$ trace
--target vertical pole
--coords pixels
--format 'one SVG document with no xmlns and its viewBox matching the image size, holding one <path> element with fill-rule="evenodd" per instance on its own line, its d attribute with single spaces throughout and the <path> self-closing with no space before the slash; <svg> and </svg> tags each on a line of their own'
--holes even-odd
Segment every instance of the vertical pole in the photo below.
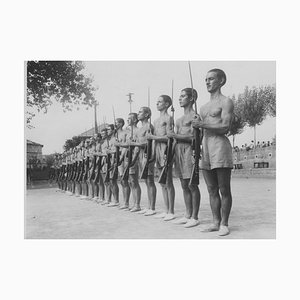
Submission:
<svg viewBox="0 0 300 300">
<path fill-rule="evenodd" d="M 128 102 L 130 103 L 130 114 L 132 111 L 132 105 L 131 105 L 133 101 L 131 97 L 133 94 L 134 93 L 129 92 L 129 94 L 127 95 L 129 98 Z"/>
<path fill-rule="evenodd" d="M 99 103 L 95 102 L 94 107 L 94 129 L 95 127 L 94 132 L 96 134 L 98 134 L 98 130 L 97 119 L 97 114 L 96 109 L 97 111 L 97 104 Z"/>
</svg>

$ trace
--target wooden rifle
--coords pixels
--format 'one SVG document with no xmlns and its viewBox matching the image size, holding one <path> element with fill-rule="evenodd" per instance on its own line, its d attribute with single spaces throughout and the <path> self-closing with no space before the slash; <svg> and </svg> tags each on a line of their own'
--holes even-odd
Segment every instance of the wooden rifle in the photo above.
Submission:
<svg viewBox="0 0 300 300">
<path fill-rule="evenodd" d="M 61 180 L 64 181 L 66 180 L 66 175 L 67 167 L 65 162 L 63 162 L 62 167 Z"/>
<path fill-rule="evenodd" d="M 110 177 L 111 161 L 111 155 L 112 154 L 108 153 L 106 155 L 106 175 L 105 173 L 104 183 L 108 183 L 110 181 Z M 107 144 L 109 150 L 109 144 L 108 135 L 107 137 Z"/>
<path fill-rule="evenodd" d="M 118 178 L 118 167 L 120 163 L 120 147 L 117 145 L 115 145 L 115 150 L 113 162 L 112 171 L 112 178 L 110 179 L 117 180 Z M 116 128 L 115 133 L 116 137 L 116 141 L 119 142 L 118 135 L 118 128 Z M 113 111 L 114 124 L 116 127 L 116 120 L 115 116 L 114 107 L 112 107 Z"/>
<path fill-rule="evenodd" d="M 109 152 L 106 156 L 106 166 L 107 168 L 104 180 L 104 183 L 108 183 L 110 180 L 110 176 L 111 160 L 111 155 Z"/>
<path fill-rule="evenodd" d="M 75 161 L 74 166 L 73 172 L 71 180 L 74 181 L 75 181 L 77 173 L 78 163 L 79 162 Z"/>
<path fill-rule="evenodd" d="M 202 133 L 199 128 L 193 128 L 193 132 L 194 136 L 192 142 L 192 156 L 194 161 L 191 175 L 189 183 L 189 185 L 199 185 L 199 164 L 201 152 L 201 148 L 202 138 L 203 137 Z M 196 115 L 198 114 L 197 109 L 197 99 L 194 99 L 194 93 L 192 75 L 190 62 L 188 62 L 191 85 L 192 91 L 192 100 L 194 100 L 195 107 L 195 111 Z"/>
<path fill-rule="evenodd" d="M 96 155 L 93 155 L 92 166 L 91 164 L 90 173 L 89 180 L 94 180 L 95 176 L 96 165 L 97 157 Z"/>
<path fill-rule="evenodd" d="M 69 176 L 70 165 L 67 163 L 66 164 L 64 178 L 64 180 L 67 181 Z"/>
<path fill-rule="evenodd" d="M 78 162 L 76 176 L 75 175 L 75 180 L 76 182 L 80 182 L 80 179 L 82 167 L 82 162 L 81 160 Z"/>
<path fill-rule="evenodd" d="M 72 171 L 72 166 L 73 168 L 72 164 L 68 163 L 70 164 L 67 164 L 67 173 L 66 180 L 69 181 L 70 179 L 70 178 Z"/>
<path fill-rule="evenodd" d="M 74 166 L 73 167 L 73 162 L 71 162 L 71 153 L 69 156 L 69 161 L 67 175 L 67 180 L 70 181 L 73 174 L 73 170 Z"/>
<path fill-rule="evenodd" d="M 84 163 L 84 172 L 82 180 L 84 182 L 86 182 L 88 178 L 89 166 L 90 158 L 86 152 L 86 157 Z"/>
<path fill-rule="evenodd" d="M 174 138 L 168 138 L 167 146 L 165 154 L 165 160 L 163 168 L 160 175 L 158 179 L 158 182 L 161 184 L 166 184 L 168 171 L 170 166 L 171 166 L 173 159 L 174 152 L 173 154 L 173 148 Z M 171 100 L 172 98 L 172 103 L 171 107 L 172 117 L 171 129 L 173 132 L 174 128 L 174 114 L 173 97 L 173 86 L 174 82 L 172 79 L 172 95 Z"/>
<path fill-rule="evenodd" d="M 125 157 L 125 161 L 127 161 L 127 164 L 124 170 L 124 172 L 122 176 L 122 180 L 123 180 L 127 181 L 129 177 L 129 171 L 132 163 L 133 155 L 133 151 L 135 147 L 136 146 L 129 145 L 129 146 L 126 152 Z M 133 123 L 131 126 L 131 135 L 130 140 L 133 141 Z"/>
<path fill-rule="evenodd" d="M 103 158 L 102 156 L 98 154 L 97 143 L 96 144 L 96 155 L 95 153 L 96 159 L 95 170 L 94 174 L 94 178 L 92 179 L 94 183 L 98 183 L 100 178 L 102 166 L 102 158 Z"/>
<path fill-rule="evenodd" d="M 100 182 L 99 181 L 100 173 L 101 173 L 102 163 L 102 156 L 98 156 L 97 159 L 95 169 L 93 182 L 96 183 Z"/>
<path fill-rule="evenodd" d="M 148 177 L 149 164 L 152 162 L 153 162 L 152 155 L 152 150 L 153 140 L 149 139 L 151 140 L 147 140 L 147 144 L 144 151 L 144 156 L 146 159 L 146 161 L 144 165 L 142 170 L 140 179 L 147 179 Z M 150 90 L 148 87 L 148 106 L 150 110 Z M 150 115 L 149 124 L 149 128 L 148 132 L 151 133 L 151 117 Z"/>
<path fill-rule="evenodd" d="M 83 156 L 82 159 L 80 162 L 79 172 L 77 180 L 79 182 L 81 182 L 83 178 L 84 170 L 84 161 Z M 83 149 L 81 149 L 81 155 L 82 157 L 83 155 Z"/>
</svg>

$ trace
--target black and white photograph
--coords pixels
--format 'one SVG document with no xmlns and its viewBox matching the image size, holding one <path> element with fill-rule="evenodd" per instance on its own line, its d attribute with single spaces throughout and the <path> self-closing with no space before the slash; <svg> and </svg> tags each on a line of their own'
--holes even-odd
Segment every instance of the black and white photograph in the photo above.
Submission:
<svg viewBox="0 0 300 300">
<path fill-rule="evenodd" d="M 211 2 L 191 0 L 181 1 L 119 1 L 30 1 L 7 1 L 1 5 L 1 146 L 1 282 L 0 299 L 61 300 L 116 300 L 203 299 L 216 300 L 299 299 L 297 270 L 300 266 L 298 179 L 299 163 L 298 155 L 299 141 L 297 133 L 299 114 L 299 6 L 297 1 L 258 1 L 216 0 Z"/>
<path fill-rule="evenodd" d="M 26 61 L 25 66 L 26 74 L 26 206 L 25 237 L 29 239 L 182 239 L 276 239 L 276 61 Z"/>
</svg>

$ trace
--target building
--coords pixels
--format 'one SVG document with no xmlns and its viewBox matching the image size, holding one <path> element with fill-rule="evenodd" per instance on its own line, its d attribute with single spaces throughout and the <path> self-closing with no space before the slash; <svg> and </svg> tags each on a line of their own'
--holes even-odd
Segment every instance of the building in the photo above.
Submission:
<svg viewBox="0 0 300 300">
<path fill-rule="evenodd" d="M 27 156 L 27 166 L 32 168 L 40 166 L 41 167 L 45 165 L 46 165 L 46 161 L 44 157 L 43 156 L 42 151 L 43 145 L 34 142 L 29 140 L 27 140 L 27 152 L 26 150 Z"/>
<path fill-rule="evenodd" d="M 81 137 L 88 137 L 86 138 L 94 136 L 95 132 L 95 127 L 94 127 L 78 135 Z M 99 134 L 101 130 L 107 126 L 107 124 L 100 124 L 98 127 L 98 132 Z"/>
</svg>

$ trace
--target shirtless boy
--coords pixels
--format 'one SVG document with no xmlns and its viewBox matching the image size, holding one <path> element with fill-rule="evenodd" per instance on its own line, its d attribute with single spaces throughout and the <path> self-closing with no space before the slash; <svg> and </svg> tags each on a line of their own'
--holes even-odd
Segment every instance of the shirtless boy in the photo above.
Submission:
<svg viewBox="0 0 300 300">
<path fill-rule="evenodd" d="M 119 167 L 118 165 L 118 170 L 120 178 L 120 182 L 122 187 L 123 201 L 124 201 L 123 205 L 120 206 L 120 209 L 127 209 L 129 208 L 130 188 L 129 183 L 127 179 L 123 180 L 122 178 L 124 170 L 124 157 L 126 150 L 126 148 L 122 148 L 120 158 Z M 116 141 L 116 146 L 126 142 L 126 138 L 129 133 L 127 130 L 123 130 L 123 127 L 125 123 L 123 118 L 117 118 L 115 122 L 117 140 Z"/>
<path fill-rule="evenodd" d="M 191 176 L 193 164 L 192 159 L 192 146 L 193 132 L 192 121 L 196 115 L 193 109 L 193 105 L 197 98 L 197 92 L 194 88 L 192 96 L 192 88 L 186 88 L 181 91 L 179 103 L 184 110 L 184 115 L 176 120 L 176 126 L 175 124 L 176 133 L 169 132 L 167 137 L 172 137 L 176 140 L 175 155 L 175 170 L 177 175 L 180 179 L 186 208 L 185 216 L 174 221 L 175 224 L 184 224 L 184 227 L 189 228 L 199 225 L 198 215 L 200 203 L 200 193 L 198 185 L 190 185 L 189 183 Z"/>
<path fill-rule="evenodd" d="M 132 162 L 129 169 L 129 183 L 131 191 L 133 198 L 133 206 L 129 208 L 130 212 L 137 212 L 141 211 L 140 205 L 141 195 L 141 190 L 138 179 L 139 174 L 138 173 L 138 160 L 139 148 L 135 146 L 133 153 L 133 157 Z M 128 130 L 126 137 L 126 143 L 120 143 L 120 147 L 126 148 L 126 151 L 122 151 L 121 160 L 125 159 L 124 160 L 124 171 L 128 164 L 127 156 L 129 150 L 129 146 L 133 144 L 136 139 L 136 134 L 138 130 L 137 126 L 138 118 L 136 113 L 130 113 L 127 120 L 128 124 Z"/>
<path fill-rule="evenodd" d="M 111 157 L 115 150 L 114 143 L 115 143 L 114 132 L 114 126 L 115 125 L 111 124 L 106 127 L 107 136 L 106 138 L 106 142 L 103 143 L 102 147 L 102 151 L 105 156 L 106 160 L 106 163 L 104 177 L 105 177 L 107 172 L 109 172 L 109 182 L 105 183 L 107 195 L 107 200 L 102 204 L 108 204 L 109 207 L 118 206 L 119 204 L 119 189 L 117 184 L 117 180 L 115 180 L 111 179 L 111 171 L 112 170 L 108 169 L 109 163 L 108 165 L 108 160 L 110 160 L 110 166 L 112 161 Z M 111 198 L 112 194 L 114 198 L 114 200 L 115 201 L 111 202 Z"/>
<path fill-rule="evenodd" d="M 137 139 L 136 146 L 140 148 L 138 162 L 139 160 L 139 169 L 140 175 L 145 163 L 147 159 L 145 155 L 146 151 L 147 139 L 146 135 L 153 132 L 153 126 L 150 124 L 149 119 L 151 116 L 151 111 L 149 107 L 141 107 L 138 114 L 138 120 L 143 124 L 138 130 L 136 134 Z M 157 190 L 154 181 L 154 166 L 155 160 L 149 163 L 147 178 L 145 179 L 145 183 L 147 188 L 148 204 L 148 208 L 143 209 L 140 213 L 146 216 L 150 216 L 156 214 L 155 207 L 156 198 L 156 194 Z"/>
<path fill-rule="evenodd" d="M 172 127 L 173 121 L 172 117 L 168 114 L 167 109 L 172 105 L 172 100 L 170 96 L 166 95 L 161 95 L 157 101 L 157 109 L 160 113 L 160 117 L 154 121 L 154 134 L 148 134 L 147 138 L 155 141 L 155 156 L 156 166 L 160 172 L 161 172 L 165 162 L 165 157 L 168 139 L 166 134 L 171 131 Z M 174 205 L 175 191 L 173 183 L 172 168 L 173 163 L 168 169 L 167 180 L 166 184 L 161 184 L 163 197 L 165 206 L 165 212 L 157 215 L 156 218 L 162 218 L 166 221 L 172 220 L 175 218 L 174 211 Z"/>
<path fill-rule="evenodd" d="M 232 199 L 230 183 L 231 179 L 231 169 L 233 168 L 232 153 L 232 148 L 228 139 L 225 135 L 229 129 L 232 117 L 234 106 L 232 101 L 221 93 L 221 88 L 226 82 L 226 74 L 221 69 L 212 69 L 207 73 L 206 80 L 207 89 L 210 94 L 210 101 L 200 108 L 200 112 L 201 120 L 199 117 L 193 121 L 193 126 L 199 128 L 203 128 L 204 130 L 202 157 L 200 167 L 202 170 L 209 194 L 210 202 L 213 218 L 213 224 L 208 227 L 201 231 L 218 231 L 218 235 L 223 236 L 229 234 L 228 221 L 232 204 Z"/>
</svg>

